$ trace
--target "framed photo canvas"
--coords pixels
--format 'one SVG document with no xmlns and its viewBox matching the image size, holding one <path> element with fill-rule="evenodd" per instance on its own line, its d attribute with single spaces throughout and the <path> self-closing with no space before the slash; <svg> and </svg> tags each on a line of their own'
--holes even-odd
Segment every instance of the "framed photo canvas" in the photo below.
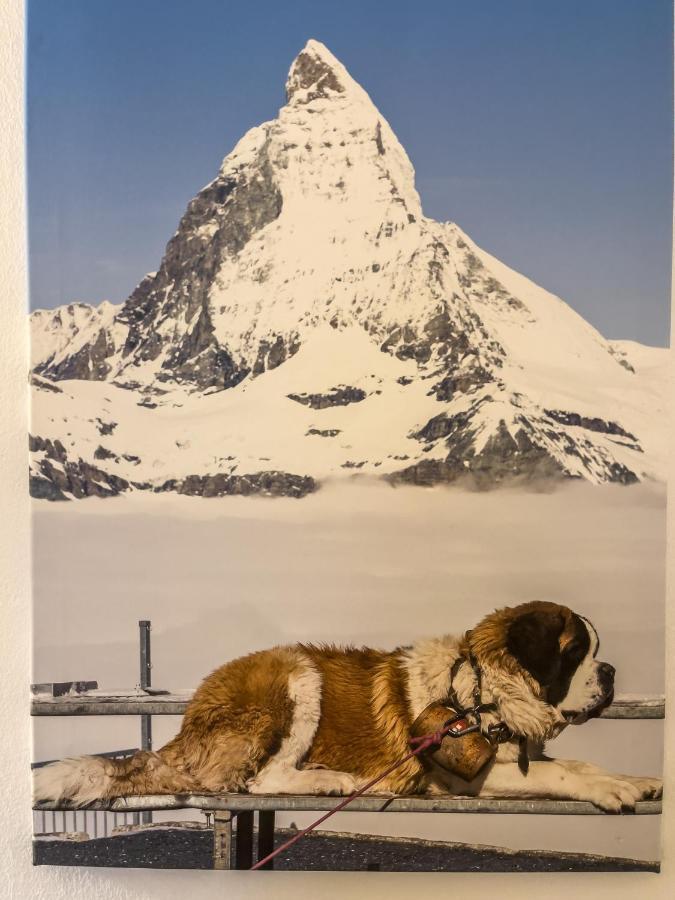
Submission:
<svg viewBox="0 0 675 900">
<path fill-rule="evenodd" d="M 630 2 L 388 5 L 263 4 L 249 10 L 230 3 L 29 1 L 27 50 L 31 372 L 30 477 L 33 535 L 34 862 L 41 865 L 392 871 L 655 871 L 659 869 L 664 669 L 666 407 L 671 223 L 671 6 Z"/>
</svg>

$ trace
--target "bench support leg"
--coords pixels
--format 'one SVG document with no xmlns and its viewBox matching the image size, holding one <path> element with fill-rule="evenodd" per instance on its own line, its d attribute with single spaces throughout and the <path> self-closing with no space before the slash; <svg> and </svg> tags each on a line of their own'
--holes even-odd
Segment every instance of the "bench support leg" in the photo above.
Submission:
<svg viewBox="0 0 675 900">
<path fill-rule="evenodd" d="M 233 817 L 231 811 L 214 811 L 214 826 L 213 830 L 214 836 L 213 859 L 213 865 L 214 869 L 228 870 L 231 869 L 232 850 L 232 827 Z"/>
<path fill-rule="evenodd" d="M 262 859 L 274 850 L 275 816 L 274 810 L 261 810 L 258 814 L 258 844 L 257 857 L 258 861 Z M 261 868 L 266 869 L 273 869 L 274 865 L 274 860 L 270 860 Z"/>
<path fill-rule="evenodd" d="M 242 811 L 237 814 L 237 824 L 235 858 L 235 868 L 247 870 L 250 869 L 253 863 L 253 826 L 254 814 L 252 810 L 250 811 Z"/>
</svg>

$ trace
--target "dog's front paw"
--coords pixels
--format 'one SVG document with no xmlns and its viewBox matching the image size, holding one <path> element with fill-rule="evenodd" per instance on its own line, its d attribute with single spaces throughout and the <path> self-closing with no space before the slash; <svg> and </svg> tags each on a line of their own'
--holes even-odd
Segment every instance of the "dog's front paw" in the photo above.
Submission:
<svg viewBox="0 0 675 900">
<path fill-rule="evenodd" d="M 635 804 L 642 798 L 641 790 L 634 784 L 627 780 L 623 780 L 610 776 L 596 776 L 589 779 L 588 786 L 588 792 L 585 798 L 606 812 L 619 813 L 623 810 L 631 810 L 635 808 Z"/>
<path fill-rule="evenodd" d="M 654 777 L 639 777 L 631 776 L 628 780 L 637 788 L 640 793 L 640 800 L 660 799 L 662 797 L 663 785 L 662 779 Z"/>
</svg>

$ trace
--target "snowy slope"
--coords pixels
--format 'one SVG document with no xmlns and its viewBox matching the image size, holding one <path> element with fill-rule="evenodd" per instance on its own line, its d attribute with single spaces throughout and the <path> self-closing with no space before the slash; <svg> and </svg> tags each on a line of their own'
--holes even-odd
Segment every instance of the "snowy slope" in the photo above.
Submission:
<svg viewBox="0 0 675 900">
<path fill-rule="evenodd" d="M 146 276 L 122 307 L 76 305 L 32 314 L 35 390 L 32 437 L 34 493 L 51 498 L 146 489 L 208 494 L 264 492 L 302 496 L 324 480 L 356 473 L 421 484 L 462 479 L 486 488 L 503 481 L 581 477 L 596 483 L 663 477 L 664 365 L 646 363 L 657 351 L 607 341 L 566 304 L 484 252 L 454 223 L 439 223 L 423 216 L 410 160 L 370 98 L 323 45 L 311 40 L 293 63 L 287 82 L 288 101 L 275 120 L 251 129 L 225 159 L 217 176 L 190 202 L 157 272 Z"/>
</svg>

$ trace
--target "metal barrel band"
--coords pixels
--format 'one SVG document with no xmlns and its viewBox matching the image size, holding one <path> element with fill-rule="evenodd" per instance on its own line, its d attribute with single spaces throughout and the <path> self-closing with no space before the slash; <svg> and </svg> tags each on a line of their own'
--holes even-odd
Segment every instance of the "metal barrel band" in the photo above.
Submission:
<svg viewBox="0 0 675 900">
<path fill-rule="evenodd" d="M 482 713 L 496 711 L 496 704 L 492 703 L 478 704 L 471 708 L 458 708 L 456 715 L 445 722 L 443 727 L 449 726 L 450 730 L 446 734 L 451 738 L 456 739 L 481 730 L 482 724 Z M 451 726 L 461 721 L 467 720 L 470 715 L 475 719 L 475 723 L 460 731 L 453 730 Z M 505 723 L 495 723 L 497 727 L 501 727 L 506 728 Z M 488 731 L 494 727 L 489 725 Z"/>
</svg>

